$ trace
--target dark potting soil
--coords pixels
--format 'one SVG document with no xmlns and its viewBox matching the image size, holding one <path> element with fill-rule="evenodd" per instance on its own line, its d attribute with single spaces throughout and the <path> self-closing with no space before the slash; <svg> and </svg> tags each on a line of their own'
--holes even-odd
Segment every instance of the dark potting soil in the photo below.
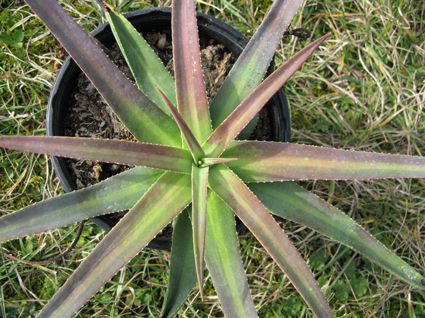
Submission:
<svg viewBox="0 0 425 318">
<path fill-rule="evenodd" d="M 87 78 L 83 72 L 78 78 L 78 83 L 69 106 L 69 111 L 65 120 L 65 130 L 67 136 L 126 140 L 136 141 L 132 135 L 121 122 L 96 89 Z M 209 102 L 214 98 L 235 61 L 234 57 L 223 45 L 215 43 L 212 39 L 201 38 L 200 42 L 203 73 Z M 95 184 L 130 168 L 129 166 L 84 160 L 67 159 L 71 174 L 79 189 Z M 146 40 L 172 75 L 174 75 L 171 39 L 166 34 L 149 33 L 144 36 Z M 135 83 L 133 76 L 117 44 L 108 49 L 98 42 L 109 57 L 130 80 Z M 266 107 L 260 113 L 260 119 L 250 139 L 257 140 L 271 140 L 270 126 Z"/>
</svg>

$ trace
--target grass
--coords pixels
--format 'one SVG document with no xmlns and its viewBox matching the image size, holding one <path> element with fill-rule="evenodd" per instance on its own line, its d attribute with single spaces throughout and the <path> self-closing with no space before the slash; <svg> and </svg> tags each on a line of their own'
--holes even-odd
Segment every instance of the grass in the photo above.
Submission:
<svg viewBox="0 0 425 318">
<path fill-rule="evenodd" d="M 401 154 L 422 155 L 425 149 L 424 127 L 425 75 L 425 1 L 380 0 L 316 1 L 307 0 L 293 22 L 293 28 L 301 27 L 311 30 L 315 39 L 330 31 L 331 36 L 285 86 L 292 113 L 292 142 L 348 149 Z M 1 1 L 0 26 L 0 134 L 44 134 L 45 110 L 49 92 L 63 57 L 59 53 L 59 45 L 26 5 L 8 1 Z M 307 261 L 323 289 L 336 317 L 423 317 L 425 313 L 425 294 L 397 279 L 355 252 L 328 239 L 311 230 L 285 220 L 281 225 Z M 420 272 L 424 274 L 424 180 L 389 180 L 371 181 L 314 181 L 301 184 L 348 214 Z M 45 259 L 66 248 L 73 240 L 77 225 L 3 244 L 0 253 L 0 317 L 33 317 L 102 238 L 104 233 L 88 222 L 75 250 L 63 260 L 37 268 L 6 259 L 4 252 L 14 253 L 25 260 Z M 169 257 L 169 253 L 147 250 L 141 252 L 78 312 L 76 317 L 157 317 L 164 297 Z M 262 247 L 249 233 L 240 237 L 241 250 L 251 289 L 260 317 L 312 317 L 301 298 Z M 0 214 L 9 213 L 27 205 L 58 194 L 62 191 L 46 156 L 2 151 L 0 153 L 1 194 Z M 207 0 L 199 3 L 199 10 L 222 19 L 249 37 L 260 24 L 271 0 L 247 1 Z M 211 280 L 207 277 L 203 304 L 196 288 L 180 312 L 182 317 L 222 317 L 219 305 Z M 88 31 L 98 25 L 100 18 L 93 10 L 90 1 L 63 1 L 65 7 Z M 276 64 L 279 65 L 311 41 L 286 36 L 276 54 Z M 126 10 L 155 6 L 170 6 L 170 1 L 134 1 Z M 127 1 L 110 1 L 117 5 Z"/>
</svg>

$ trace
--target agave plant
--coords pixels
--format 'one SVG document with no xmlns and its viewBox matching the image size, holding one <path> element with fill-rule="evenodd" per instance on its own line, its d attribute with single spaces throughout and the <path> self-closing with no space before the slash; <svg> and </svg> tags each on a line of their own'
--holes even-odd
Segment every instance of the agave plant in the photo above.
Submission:
<svg viewBox="0 0 425 318">
<path fill-rule="evenodd" d="M 28 4 L 59 40 L 139 142 L 134 142 L 85 138 L 17 136 L 0 136 L 0 147 L 23 151 L 132 165 L 136 167 L 88 188 L 59 196 L 25 208 L 0 218 L 0 242 L 50 230 L 103 214 L 130 209 L 117 225 L 111 230 L 40 313 L 39 317 L 69 317 L 88 301 L 112 276 L 140 251 L 173 219 L 174 225 L 169 282 L 162 317 L 173 317 L 198 281 L 202 298 L 204 259 L 226 317 L 256 317 L 257 313 L 250 293 L 239 250 L 234 217 L 235 213 L 261 243 L 290 280 L 317 317 L 333 317 L 323 292 L 303 259 L 270 213 L 298 222 L 358 251 L 401 279 L 418 288 L 425 287 L 425 281 L 422 276 L 342 212 L 290 181 L 326 179 L 425 178 L 425 158 L 348 151 L 285 143 L 234 140 L 274 94 L 327 37 L 327 35 L 307 46 L 263 81 L 263 77 L 283 33 L 302 3 L 298 0 L 278 0 L 274 2 L 262 24 L 238 60 L 212 103 L 208 106 L 202 74 L 194 0 L 177 0 L 173 1 L 172 28 L 175 81 L 139 34 L 126 19 L 106 3 L 101 3 L 116 38 L 137 82 L 137 88 L 118 70 L 96 44 L 54 0 L 27 0 Z"/>
</svg>

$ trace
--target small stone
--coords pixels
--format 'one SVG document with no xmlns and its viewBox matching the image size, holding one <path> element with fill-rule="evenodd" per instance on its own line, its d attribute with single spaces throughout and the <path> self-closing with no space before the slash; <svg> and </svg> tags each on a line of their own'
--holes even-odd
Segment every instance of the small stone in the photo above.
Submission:
<svg viewBox="0 0 425 318">
<path fill-rule="evenodd" d="M 166 41 L 166 35 L 164 34 L 162 34 L 157 43 L 157 48 L 161 50 L 165 49 L 167 44 Z"/>
</svg>

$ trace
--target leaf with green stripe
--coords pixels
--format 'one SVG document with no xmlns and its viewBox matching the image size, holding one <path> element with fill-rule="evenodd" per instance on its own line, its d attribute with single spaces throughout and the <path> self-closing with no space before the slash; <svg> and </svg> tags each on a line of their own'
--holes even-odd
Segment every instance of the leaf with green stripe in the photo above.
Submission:
<svg viewBox="0 0 425 318">
<path fill-rule="evenodd" d="M 107 7 L 106 16 L 113 32 L 115 38 L 135 79 L 140 90 L 166 113 L 171 115 L 156 87 L 160 87 L 161 89 L 170 100 L 172 104 L 176 105 L 175 80 L 167 70 L 162 62 L 143 37 L 124 16 L 119 13 L 110 5 L 103 1 L 103 4 Z"/>
<path fill-rule="evenodd" d="M 107 282 L 115 275 L 117 271 L 125 265 L 150 242 L 152 238 L 189 204 L 191 200 L 190 177 L 186 175 L 167 172 L 159 178 L 156 182 L 96 247 L 39 314 L 38 318 L 57 318 L 70 317 Z"/>
<path fill-rule="evenodd" d="M 192 161 L 190 153 L 185 149 L 167 146 L 117 140 L 90 138 L 59 137 L 33 136 L 0 136 L 0 147 L 18 150 L 28 152 L 40 153 L 70 158 L 79 159 L 91 160 L 129 165 L 145 166 L 151 168 L 190 174 Z"/>
<path fill-rule="evenodd" d="M 94 217 L 110 213 L 122 211 L 131 208 L 157 180 L 164 172 L 156 170 L 140 167 L 136 167 L 92 186 L 88 188 L 72 192 L 40 202 L 4 216 L 0 218 L 0 242 L 3 242 L 27 235 L 31 235 L 62 227 L 84 220 Z"/>
<path fill-rule="evenodd" d="M 272 5 L 262 23 L 232 68 L 210 106 L 213 129 L 217 128 L 233 111 L 263 80 L 267 70 L 284 33 L 303 2 L 303 0 L 276 0 Z M 256 123 L 252 126 L 241 135 L 241 139 L 248 138 L 255 127 Z"/>
<path fill-rule="evenodd" d="M 178 128 L 174 120 L 165 113 L 142 93 L 139 89 L 132 84 L 112 62 L 100 48 L 55 0 L 27 0 L 28 4 L 37 15 L 47 26 L 98 90 L 106 101 L 137 140 L 144 142 L 174 146 L 182 146 Z"/>
<path fill-rule="evenodd" d="M 329 33 L 309 45 L 303 49 L 281 66 L 262 83 L 246 98 L 240 104 L 214 131 L 203 145 L 204 152 L 210 157 L 219 157 L 226 148 L 261 109 L 267 102 L 293 74 L 313 53 L 323 42 L 329 35 Z"/>
<path fill-rule="evenodd" d="M 245 182 L 264 182 L 290 180 L 349 180 L 393 178 L 405 177 L 412 178 L 425 178 L 425 158 L 417 156 L 398 155 L 342 150 L 322 147 L 284 143 L 256 141 L 233 141 L 221 157 L 238 158 L 240 160 L 228 162 L 226 165 L 230 168 Z"/>
<path fill-rule="evenodd" d="M 174 316 L 187 299 L 194 288 L 197 280 L 196 269 L 194 257 L 192 225 L 189 215 L 190 207 L 189 207 L 175 218 L 173 226 L 173 234 L 170 265 L 169 276 L 165 298 L 162 310 L 162 318 L 170 318 Z"/>
<path fill-rule="evenodd" d="M 206 228 L 207 200 L 207 192 L 209 168 L 207 167 L 199 167 L 192 163 L 192 214 L 193 234 L 194 250 L 196 269 L 201 297 L 203 300 L 203 282 L 204 260 L 205 234 Z"/>
<path fill-rule="evenodd" d="M 425 288 L 425 280 L 419 273 L 381 243 L 347 215 L 318 197 L 304 189 L 290 182 L 280 182 L 263 184 L 253 183 L 249 184 L 249 188 L 254 192 L 270 212 L 281 217 L 300 223 L 321 233 L 340 243 L 352 248 L 381 266 L 401 279 L 414 286 L 423 289 Z"/>
<path fill-rule="evenodd" d="M 332 313 L 324 295 L 310 270 L 295 247 L 261 202 L 233 172 L 222 163 L 210 169 L 209 186 L 235 213 L 248 228 L 252 232 L 283 271 L 307 303 L 313 312 L 319 317 L 333 317 Z"/>
<path fill-rule="evenodd" d="M 239 318 L 245 318 L 258 317 L 256 311 L 249 288 L 239 249 L 236 233 L 234 212 L 214 193 L 208 190 L 207 219 L 205 261 L 213 281 L 214 286 L 219 298 L 221 306 L 226 317 Z"/>
<path fill-rule="evenodd" d="M 165 94 L 158 88 L 158 89 L 168 108 L 176 122 L 180 130 L 182 135 L 185 140 L 195 162 L 197 162 L 202 159 L 205 155 L 203 150 L 201 146 L 185 121 L 175 107 L 171 103 Z"/>
<path fill-rule="evenodd" d="M 192 0 L 177 0 L 172 2 L 172 34 L 174 70 L 176 81 L 177 105 L 179 112 L 198 141 L 202 143 L 206 140 L 212 131 L 210 115 L 201 64 L 199 41 L 196 14 L 196 2 Z"/>
</svg>

